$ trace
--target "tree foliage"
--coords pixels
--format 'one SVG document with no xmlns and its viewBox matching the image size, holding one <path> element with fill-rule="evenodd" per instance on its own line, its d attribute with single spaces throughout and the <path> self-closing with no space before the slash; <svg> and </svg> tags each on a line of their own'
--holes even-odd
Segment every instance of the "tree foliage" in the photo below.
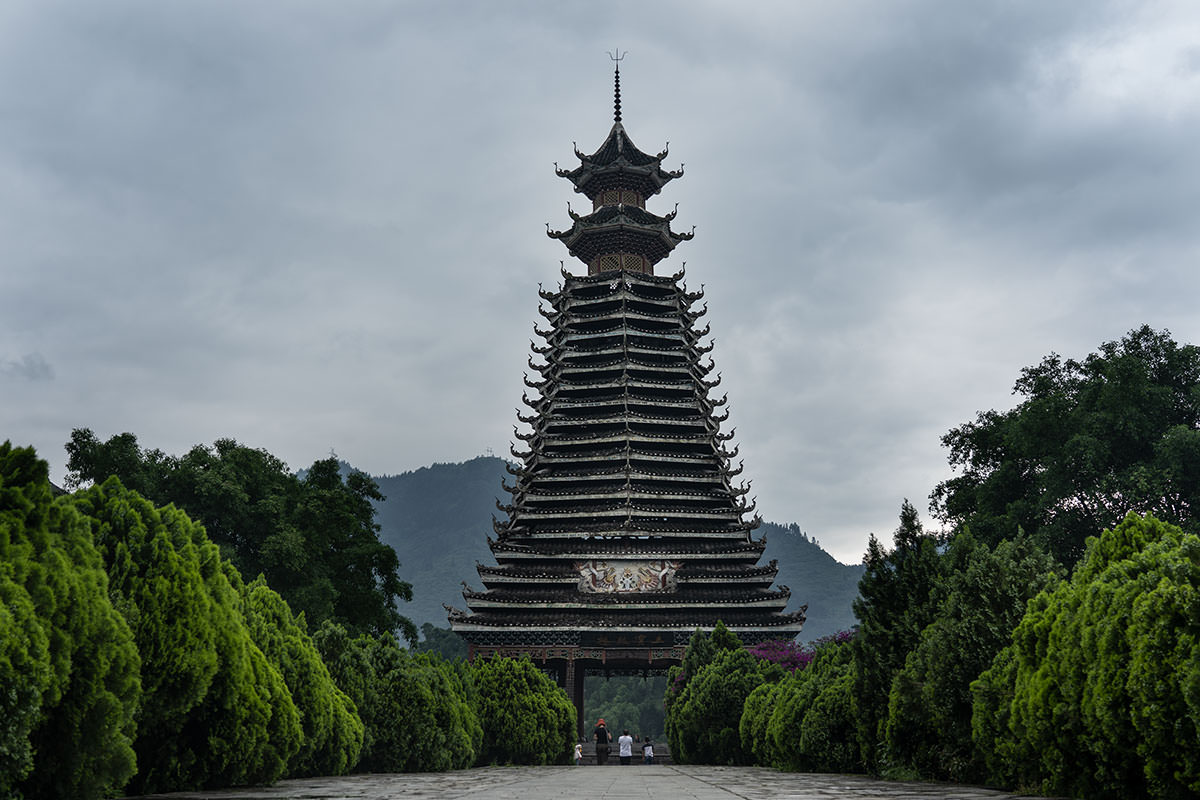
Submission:
<svg viewBox="0 0 1200 800">
<path fill-rule="evenodd" d="M 466 688 L 452 666 L 435 655 L 412 655 L 400 648 L 392 637 L 380 637 L 371 643 L 370 656 L 376 684 L 375 692 L 376 704 L 369 712 L 374 728 L 371 750 L 365 754 L 363 768 L 369 771 L 423 772 L 465 768 L 472 764 L 478 751 L 481 731 L 477 715 L 471 705 Z"/>
<path fill-rule="evenodd" d="M 75 429 L 68 444 L 68 485 L 98 484 L 115 474 L 128 487 L 159 505 L 174 504 L 205 525 L 208 535 L 243 575 L 264 575 L 268 584 L 313 625 L 332 618 L 357 633 L 398 632 L 412 643 L 417 639 L 415 626 L 397 611 L 397 600 L 411 600 L 411 586 L 398 577 L 399 564 L 394 549 L 379 541 L 373 502 L 384 499 L 370 477 L 355 471 L 343 478 L 335 457 L 315 462 L 301 478 L 288 472 L 286 464 L 265 451 L 244 446 L 231 439 L 218 439 L 212 447 L 196 446 L 182 456 L 168 456 L 158 450 L 142 450 L 133 434 L 123 433 L 102 442 L 90 429 Z"/>
<path fill-rule="evenodd" d="M 691 681 L 703 667 L 712 662 L 720 651 L 742 649 L 741 642 L 719 619 L 711 635 L 698 628 L 691 637 L 680 665 L 669 669 L 666 692 L 663 701 L 664 708 L 668 721 L 666 725 L 668 738 L 673 753 L 676 749 L 676 745 L 671 739 L 671 727 L 669 719 L 675 704 L 683 698 L 684 693 Z"/>
<path fill-rule="evenodd" d="M 1082 554 L 1086 538 L 1117 525 L 1130 510 L 1148 513 L 1198 534 L 1200 525 L 1194 510 L 1200 507 L 1200 347 L 1176 344 L 1168 333 L 1142 326 L 1118 341 L 1107 342 L 1081 362 L 1051 353 L 1039 365 L 1023 369 L 1013 391 L 1024 399 L 1010 412 L 987 411 L 943 436 L 952 464 L 961 474 L 938 485 L 931 496 L 939 517 L 957 527 L 969 526 L 975 536 L 993 545 L 1023 529 L 1065 565 L 1073 565 Z"/>
<path fill-rule="evenodd" d="M 755 658 L 776 664 L 786 671 L 791 672 L 806 667 L 811 661 L 815 651 L 813 646 L 802 645 L 794 641 L 786 640 L 768 640 L 749 647 L 749 651 Z"/>
<path fill-rule="evenodd" d="M 487 659 L 477 659 L 471 666 L 479 718 L 483 731 L 482 744 L 477 761 L 481 764 L 566 764 L 576 742 L 576 711 L 563 690 L 525 657 L 518 659 L 494 657 Z"/>
<path fill-rule="evenodd" d="M 14 574 L 26 558 L 14 552 L 13 529 L 4 523 L 0 523 L 0 579 L 0 721 L 0 797 L 15 792 L 17 782 L 26 777 L 33 768 L 33 750 L 30 736 L 40 717 L 42 696 L 49 689 L 51 676 L 48 637 L 33 601 L 22 580 L 16 580 Z M 0 491 L 10 491 L 0 485 Z"/>
<path fill-rule="evenodd" d="M 358 768 L 363 769 L 363 762 L 374 747 L 376 724 L 375 715 L 380 709 L 378 678 L 372 657 L 372 649 L 377 646 L 389 646 L 395 643 L 393 637 L 387 636 L 377 638 L 366 635 L 354 636 L 343 626 L 331 620 L 325 620 L 312 635 L 313 641 L 334 683 L 349 699 L 356 709 L 364 730 Z"/>
<path fill-rule="evenodd" d="M 938 589 L 939 607 L 937 618 L 920 633 L 919 641 L 891 683 L 886 730 L 886 762 L 926 778 L 975 782 L 985 777 L 971 745 L 972 698 L 968 687 L 1011 640 L 1011 633 L 1024 614 L 1028 600 L 1055 579 L 1055 563 L 1023 534 L 992 549 L 964 532 L 953 538 L 943 558 L 945 578 Z"/>
<path fill-rule="evenodd" d="M 743 705 L 743 712 L 739 722 L 739 733 L 742 751 L 753 758 L 754 763 L 761 765 L 777 765 L 780 760 L 779 754 L 775 752 L 767 735 L 768 725 L 782 686 L 788 681 L 789 675 L 774 683 L 763 683 L 756 687 L 747 697 Z"/>
<path fill-rule="evenodd" d="M 241 597 L 229 578 L 218 548 L 206 537 L 203 527 L 173 506 L 158 508 L 114 477 L 74 496 L 72 502 L 87 518 L 110 577 L 112 595 L 133 632 L 140 653 L 143 699 L 138 709 L 136 749 L 138 773 L 129 786 L 138 793 L 275 781 L 280 777 L 302 741 L 299 714 L 281 676 L 254 643 L 241 611 Z"/>
<path fill-rule="evenodd" d="M 65 500 L 53 500 L 47 466 L 31 448 L 15 448 L 8 441 L 0 445 L 0 715 L 0 791 L 7 794 L 19 791 L 30 797 L 100 798 L 120 789 L 136 768 L 133 749 L 134 711 L 140 696 L 138 654 L 129 627 L 110 602 L 108 579 L 86 523 Z"/>
<path fill-rule="evenodd" d="M 358 767 L 359 771 L 384 772 L 444 771 L 472 766 L 480 749 L 482 730 L 476 710 L 473 683 L 465 662 L 451 663 L 432 653 L 416 655 L 402 649 L 392 635 L 351 637 L 343 626 L 327 620 L 313 637 L 336 684 L 354 701 L 364 726 L 364 742 Z"/>
<path fill-rule="evenodd" d="M 302 615 L 298 620 L 281 596 L 268 586 L 262 576 L 245 586 L 235 573 L 230 579 L 240 590 L 243 602 L 242 607 L 252 638 L 270 662 L 279 672 L 301 716 L 302 736 L 301 745 L 289 762 L 286 773 L 293 776 L 336 775 L 347 773 L 357 764 L 363 742 L 363 724 L 351 699 L 335 685 L 307 630 Z"/>
<path fill-rule="evenodd" d="M 610 730 L 617 731 L 628 728 L 634 735 L 661 737 L 664 731 L 664 720 L 663 697 L 667 684 L 666 676 L 589 676 L 584 679 L 585 719 L 592 723 L 599 718 L 604 718 Z"/>
<path fill-rule="evenodd" d="M 1007 646 L 974 685 L 974 738 L 993 780 L 1052 793 L 1101 798 L 1186 798 L 1200 794 L 1200 630 L 1200 537 L 1148 516 L 1129 515 L 1115 528 L 1089 540 L 1086 554 L 1070 579 L 1036 596 Z"/>
<path fill-rule="evenodd" d="M 776 664 L 756 658 L 745 650 L 739 638 L 718 621 L 711 634 L 697 629 L 691 638 L 681 665 L 670 669 L 664 703 L 666 711 L 665 727 L 672 758 L 683 763 L 745 764 L 751 762 L 752 754 L 743 748 L 739 728 L 746 699 L 765 681 L 778 681 L 785 671 Z"/>
<path fill-rule="evenodd" d="M 669 667 L 666 690 L 663 699 L 665 718 L 664 725 L 669 747 L 673 754 L 678 754 L 680 746 L 680 739 L 672 724 L 672 711 L 683 700 L 688 686 L 700 669 L 712 661 L 716 653 L 709 634 L 697 628 L 689 640 L 681 665 Z"/>
<path fill-rule="evenodd" d="M 783 671 L 775 665 L 755 659 L 745 649 L 718 649 L 712 661 L 700 668 L 667 718 L 672 757 L 682 763 L 743 765 L 751 763 L 753 755 L 742 747 L 739 727 L 746 699 L 766 680 L 782 678 Z"/>
<path fill-rule="evenodd" d="M 860 626 L 852 646 L 856 668 L 853 672 L 853 691 L 858 707 L 858 746 L 869 769 L 882 769 L 887 766 L 882 759 L 888 708 L 888 690 L 895 676 L 904 666 L 908 654 L 917 646 L 922 630 L 935 619 L 938 609 L 937 589 L 942 578 L 942 564 L 936 537 L 925 532 L 915 508 L 906 499 L 902 505 L 899 525 L 894 534 L 894 548 L 886 551 L 874 536 L 870 537 L 865 560 L 866 571 L 859 584 L 860 596 L 853 607 Z"/>
<path fill-rule="evenodd" d="M 413 649 L 419 652 L 436 653 L 445 659 L 450 660 L 467 657 L 468 653 L 467 643 L 461 636 L 448 627 L 439 627 L 427 622 L 420 626 L 422 641 L 414 645 Z"/>
<path fill-rule="evenodd" d="M 834 640 L 818 648 L 810 664 L 781 681 L 776 691 L 764 698 L 764 709 L 768 714 L 765 723 L 760 721 L 756 730 L 751 726 L 752 746 L 778 768 L 796 771 L 856 772 L 863 768 L 857 728 L 858 702 L 853 690 L 855 674 L 853 640 Z"/>
</svg>

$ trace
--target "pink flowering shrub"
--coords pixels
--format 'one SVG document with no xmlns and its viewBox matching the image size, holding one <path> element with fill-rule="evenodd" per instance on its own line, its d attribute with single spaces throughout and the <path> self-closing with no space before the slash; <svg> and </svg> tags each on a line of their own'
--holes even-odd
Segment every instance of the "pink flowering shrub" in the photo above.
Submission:
<svg viewBox="0 0 1200 800">
<path fill-rule="evenodd" d="M 808 666 L 818 650 L 829 644 L 839 644 L 853 639 L 856 631 L 853 629 L 841 631 L 818 639 L 804 646 L 792 641 L 774 640 L 762 642 L 749 648 L 750 654 L 759 659 L 773 663 L 790 672 L 802 670 Z"/>
</svg>

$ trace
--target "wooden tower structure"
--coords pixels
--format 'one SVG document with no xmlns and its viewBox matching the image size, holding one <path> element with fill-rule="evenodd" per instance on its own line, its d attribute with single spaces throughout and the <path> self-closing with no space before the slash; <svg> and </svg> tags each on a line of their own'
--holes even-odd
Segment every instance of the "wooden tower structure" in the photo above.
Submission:
<svg viewBox="0 0 1200 800">
<path fill-rule="evenodd" d="M 726 396 L 716 398 L 708 326 L 696 326 L 706 309 L 696 305 L 704 293 L 687 291 L 682 272 L 656 276 L 654 267 L 693 234 L 672 231 L 674 211 L 662 217 L 646 210 L 646 201 L 683 172 L 663 169 L 667 150 L 651 156 L 635 147 L 621 123 L 619 64 L 615 76 L 614 124 L 602 145 L 590 156 L 576 149 L 579 167 L 556 170 L 593 203 L 590 215 L 574 213 L 569 230 L 547 231 L 588 267 L 584 275 L 564 270 L 558 291 L 540 291 L 547 328 L 534 327 L 543 344 L 533 344 L 529 365 L 538 375 L 523 398 L 531 413 L 517 416 L 530 430 L 515 432 L 526 448 L 512 451 L 521 466 L 509 466 L 511 503 L 498 505 L 508 518 L 494 522 L 496 538 L 488 540 L 497 564 L 477 566 L 483 589 L 463 591 L 468 612 L 448 607 L 450 626 L 468 642 L 470 656 L 526 655 L 555 673 L 575 703 L 581 732 L 585 673 L 656 673 L 680 662 L 694 629 L 711 630 L 719 619 L 746 643 L 795 637 L 801 631 L 805 612 L 784 613 L 791 595 L 788 587 L 773 588 L 777 564 L 759 565 L 765 543 L 751 535 L 760 522 L 746 498 L 748 485 L 735 483 L 733 432 L 724 432 Z"/>
</svg>

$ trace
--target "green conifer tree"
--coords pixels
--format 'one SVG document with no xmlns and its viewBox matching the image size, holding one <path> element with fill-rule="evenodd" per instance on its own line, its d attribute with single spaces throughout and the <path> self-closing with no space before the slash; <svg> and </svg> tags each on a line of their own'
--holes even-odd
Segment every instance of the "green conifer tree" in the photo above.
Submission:
<svg viewBox="0 0 1200 800">
<path fill-rule="evenodd" d="M 483 733 L 479 762 L 486 764 L 567 764 L 575 742 L 576 714 L 564 691 L 525 657 L 520 660 L 500 657 L 473 661 L 471 672 L 475 686 L 478 715 Z"/>
<path fill-rule="evenodd" d="M 244 612 L 252 637 L 272 665 L 279 671 L 301 715 L 303 737 L 301 745 L 289 762 L 287 773 L 292 776 L 337 775 L 349 772 L 358 761 L 363 741 L 363 724 L 351 699 L 336 686 L 305 628 L 303 616 L 297 619 L 281 596 L 269 587 L 261 576 L 248 585 L 244 585 L 235 573 L 230 580 L 241 590 Z"/>
<path fill-rule="evenodd" d="M 773 697 L 761 751 L 771 759 L 766 764 L 787 770 L 833 772 L 860 772 L 864 767 L 857 736 L 858 704 L 853 689 L 855 674 L 854 649 L 849 641 L 833 641 L 820 646 L 808 666 L 783 679 Z"/>
<path fill-rule="evenodd" d="M 895 767 L 910 770 L 923 777 L 943 780 L 980 781 L 986 776 L 971 743 L 971 683 L 991 664 L 997 653 L 1011 641 L 1011 633 L 1025 613 L 1028 600 L 1056 579 L 1056 563 L 1025 534 L 1002 542 L 993 549 L 963 532 L 953 539 L 944 557 L 946 577 L 939 588 L 939 610 L 936 619 L 922 631 L 916 648 L 908 654 L 904 668 L 895 676 L 890 690 L 886 737 L 887 760 Z"/>
<path fill-rule="evenodd" d="M 1088 541 L 1085 554 L 1071 578 L 1035 597 L 1010 642 L 972 687 L 974 698 L 973 729 L 975 742 L 994 782 L 1035 788 L 1048 793 L 1101 798 L 1191 798 L 1200 793 L 1200 634 L 1195 627 L 1200 600 L 1200 538 L 1149 516 L 1130 514 L 1116 528 Z"/>
<path fill-rule="evenodd" d="M 854 612 L 859 621 L 858 631 L 852 642 L 855 663 L 853 695 L 857 698 L 859 747 L 869 770 L 880 771 L 887 769 L 882 748 L 888 711 L 888 694 L 894 677 L 903 667 L 909 652 L 916 647 L 922 630 L 935 618 L 937 611 L 937 593 L 942 567 L 935 537 L 924 531 L 915 508 L 906 499 L 902 504 L 899 526 L 894 534 L 894 547 L 886 551 L 872 534 L 865 560 L 866 570 L 859 584 L 860 597 L 854 602 Z"/>
<path fill-rule="evenodd" d="M 28 702 L 26 710 L 18 709 L 0 725 L 0 788 L 33 797 L 100 798 L 121 789 L 134 770 L 134 710 L 139 700 L 139 658 L 130 629 L 110 601 L 108 579 L 86 523 L 67 502 L 53 499 L 46 465 L 31 448 L 14 448 L 7 441 L 0 446 L 0 599 L 4 600 L 0 616 L 12 619 L 13 628 L 1 627 L 0 646 L 16 655 L 16 660 L 0 667 L 0 705 Z"/>
<path fill-rule="evenodd" d="M 240 609 L 240 597 L 228 579 L 224 561 L 201 527 L 176 507 L 159 508 L 112 478 L 73 497 L 74 505 L 88 518 L 108 570 L 117 606 L 129 622 L 141 653 L 144 700 L 139 707 L 137 741 L 138 773 L 129 787 L 139 793 L 275 781 L 301 744 L 300 717 L 281 677 L 253 642 Z"/>
</svg>

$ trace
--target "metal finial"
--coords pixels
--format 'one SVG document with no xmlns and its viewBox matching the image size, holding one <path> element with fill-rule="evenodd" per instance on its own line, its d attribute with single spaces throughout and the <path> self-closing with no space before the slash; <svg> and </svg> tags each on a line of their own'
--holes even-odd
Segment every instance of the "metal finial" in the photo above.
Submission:
<svg viewBox="0 0 1200 800">
<path fill-rule="evenodd" d="M 619 78 L 619 62 L 627 55 L 627 51 L 623 52 L 618 50 L 607 52 L 614 64 L 614 122 L 621 123 L 620 91 Z"/>
</svg>

